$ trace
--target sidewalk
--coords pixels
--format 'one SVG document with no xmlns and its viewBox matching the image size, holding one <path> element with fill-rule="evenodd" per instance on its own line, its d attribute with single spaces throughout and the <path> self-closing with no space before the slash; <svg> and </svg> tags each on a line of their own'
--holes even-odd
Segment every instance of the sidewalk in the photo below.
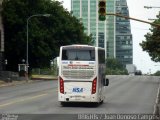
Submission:
<svg viewBox="0 0 160 120">
<path fill-rule="evenodd" d="M 0 87 L 10 86 L 23 84 L 27 83 L 31 83 L 35 81 L 31 80 L 28 81 L 28 82 L 25 80 L 21 80 L 21 81 L 19 80 L 15 80 L 11 82 L 7 82 L 0 80 Z"/>
<path fill-rule="evenodd" d="M 30 83 L 35 82 L 49 80 L 57 80 L 57 76 L 43 75 L 32 75 L 32 77 L 27 81 L 25 77 L 25 79 L 21 78 L 23 79 L 20 78 L 20 80 L 15 80 L 7 82 L 7 81 L 0 80 L 0 87 L 9 86 L 17 85 Z"/>
</svg>

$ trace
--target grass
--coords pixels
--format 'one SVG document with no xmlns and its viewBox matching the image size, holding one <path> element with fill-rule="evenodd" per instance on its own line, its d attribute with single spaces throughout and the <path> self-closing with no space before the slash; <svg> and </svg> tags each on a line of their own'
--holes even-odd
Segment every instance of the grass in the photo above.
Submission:
<svg viewBox="0 0 160 120">
<path fill-rule="evenodd" d="M 1 80 L 0 81 L 0 85 L 5 84 L 5 82 Z"/>
</svg>

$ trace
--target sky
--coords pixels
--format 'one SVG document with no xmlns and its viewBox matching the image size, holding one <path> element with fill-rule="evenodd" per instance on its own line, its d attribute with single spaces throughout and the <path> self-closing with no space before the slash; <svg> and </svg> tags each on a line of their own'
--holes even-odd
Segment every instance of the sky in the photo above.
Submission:
<svg viewBox="0 0 160 120">
<path fill-rule="evenodd" d="M 144 73 L 154 73 L 158 70 L 160 70 L 160 62 L 158 63 L 152 61 L 147 52 L 144 52 L 140 46 L 138 45 L 143 41 L 141 40 L 145 40 L 144 34 L 145 35 L 148 31 L 149 33 L 149 28 L 151 28 L 152 27 L 148 24 L 135 21 L 131 20 L 131 30 L 133 37 L 133 64 L 135 64 L 138 70 L 140 70 Z M 129 9 L 130 17 L 131 17 L 147 21 L 151 22 L 153 21 L 147 19 L 155 19 L 157 14 L 159 13 L 160 9 L 160 8 L 157 8 L 147 9 L 143 7 L 146 6 L 160 7 L 160 0 L 127 0 L 127 4 Z M 71 4 L 70 0 L 60 0 L 58 1 L 63 1 L 63 4 L 64 8 L 67 8 L 69 12 L 71 9 Z"/>
</svg>

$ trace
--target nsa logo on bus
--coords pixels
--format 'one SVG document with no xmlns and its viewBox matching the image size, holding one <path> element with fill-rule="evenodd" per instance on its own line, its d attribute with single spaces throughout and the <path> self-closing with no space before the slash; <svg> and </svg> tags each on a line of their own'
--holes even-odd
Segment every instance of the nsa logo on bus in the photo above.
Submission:
<svg viewBox="0 0 160 120">
<path fill-rule="evenodd" d="M 72 92 L 81 93 L 83 92 L 83 88 L 73 88 Z"/>
</svg>

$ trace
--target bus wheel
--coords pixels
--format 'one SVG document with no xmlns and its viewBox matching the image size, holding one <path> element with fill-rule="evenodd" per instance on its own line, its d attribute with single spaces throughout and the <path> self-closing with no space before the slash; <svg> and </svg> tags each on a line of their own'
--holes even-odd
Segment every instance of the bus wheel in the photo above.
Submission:
<svg viewBox="0 0 160 120">
<path fill-rule="evenodd" d="M 60 102 L 61 106 L 65 106 L 65 102 Z"/>
<path fill-rule="evenodd" d="M 103 104 L 104 101 L 102 100 L 101 99 L 100 104 Z"/>
<path fill-rule="evenodd" d="M 92 104 L 95 108 L 96 107 L 99 105 L 99 102 L 96 102 Z"/>
</svg>

